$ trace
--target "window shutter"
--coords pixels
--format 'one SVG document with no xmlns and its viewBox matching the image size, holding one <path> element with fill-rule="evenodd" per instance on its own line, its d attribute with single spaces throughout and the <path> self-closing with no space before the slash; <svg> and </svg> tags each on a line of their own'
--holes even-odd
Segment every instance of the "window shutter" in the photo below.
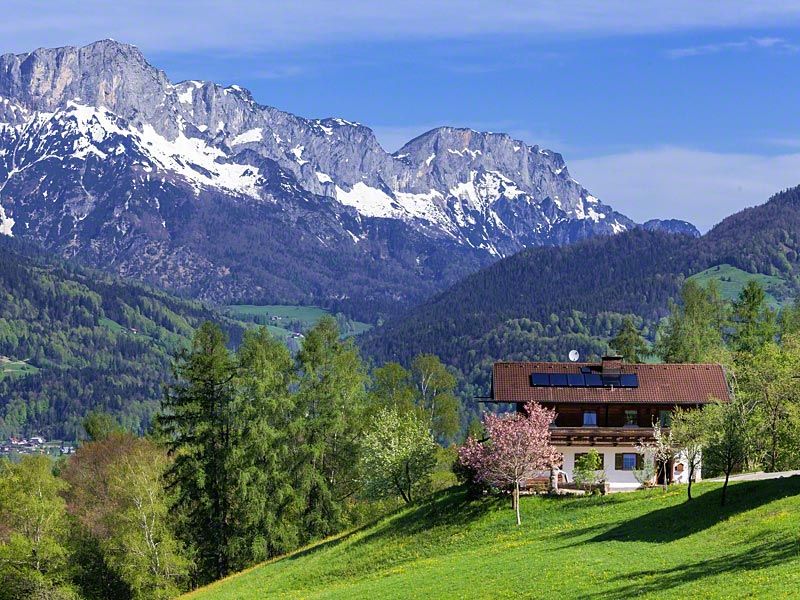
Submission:
<svg viewBox="0 0 800 600">
<path fill-rule="evenodd" d="M 623 468 L 623 454 L 621 453 L 616 453 L 615 456 L 615 469 L 618 470 L 622 470 Z"/>
<path fill-rule="evenodd" d="M 636 466 L 637 470 L 639 470 L 643 469 L 643 466 L 644 458 L 642 454 L 637 454 L 636 462 Z"/>
</svg>

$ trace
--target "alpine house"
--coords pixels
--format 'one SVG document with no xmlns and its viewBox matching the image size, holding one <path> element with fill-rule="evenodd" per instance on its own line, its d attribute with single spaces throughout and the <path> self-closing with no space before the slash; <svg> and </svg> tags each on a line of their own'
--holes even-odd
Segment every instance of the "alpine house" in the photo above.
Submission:
<svg viewBox="0 0 800 600">
<path fill-rule="evenodd" d="M 653 424 L 657 422 L 664 428 L 669 428 L 674 408 L 701 408 L 706 404 L 717 401 L 730 401 L 730 394 L 723 368 L 716 364 L 627 364 L 619 357 L 603 357 L 599 363 L 517 362 L 494 363 L 491 402 L 515 404 L 520 412 L 526 403 L 533 401 L 556 411 L 551 433 L 552 442 L 563 455 L 562 470 L 571 481 L 576 460 L 594 447 L 599 453 L 607 482 L 612 490 L 634 489 L 640 485 L 634 473 L 643 469 L 643 458 L 636 446 L 653 440 Z M 679 456 L 664 469 L 656 465 L 658 483 L 662 483 L 665 472 L 672 482 L 686 482 L 688 467 L 684 458 Z M 696 479 L 700 479 L 701 469 L 696 470 Z"/>
</svg>

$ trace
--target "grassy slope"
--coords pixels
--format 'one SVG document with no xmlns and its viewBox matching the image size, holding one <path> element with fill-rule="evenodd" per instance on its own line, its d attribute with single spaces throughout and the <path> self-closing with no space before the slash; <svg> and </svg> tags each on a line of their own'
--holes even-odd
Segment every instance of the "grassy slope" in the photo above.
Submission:
<svg viewBox="0 0 800 600">
<path fill-rule="evenodd" d="M 776 276 L 749 273 L 728 264 L 722 264 L 705 270 L 688 278 L 704 285 L 709 281 L 713 279 L 717 281 L 723 298 L 730 300 L 737 299 L 741 291 L 750 280 L 754 280 L 761 284 L 767 293 L 767 299 L 770 305 L 774 308 L 778 307 L 787 300 L 789 289 L 785 280 Z"/>
<path fill-rule="evenodd" d="M 241 599 L 271 597 L 308 598 L 474 598 L 569 597 L 614 599 L 640 595 L 669 598 L 791 597 L 800 587 L 800 476 L 789 479 L 731 484 L 729 506 L 719 508 L 720 484 L 704 483 L 697 485 L 698 497 L 690 504 L 685 504 L 685 488 L 677 487 L 665 494 L 660 490 L 591 498 L 523 498 L 523 525 L 517 529 L 506 503 L 491 499 L 468 502 L 461 491 L 445 491 L 429 504 L 404 510 L 372 526 L 257 567 L 189 595 L 193 599 Z"/>
<path fill-rule="evenodd" d="M 24 376 L 34 374 L 40 370 L 36 367 L 24 361 L 12 360 L 5 357 L 0 357 L 0 380 L 7 376 L 10 377 Z"/>
<path fill-rule="evenodd" d="M 225 307 L 226 313 L 233 318 L 249 321 L 259 317 L 280 317 L 280 320 L 272 322 L 268 327 L 273 334 L 285 338 L 292 334 L 292 330 L 282 326 L 290 321 L 299 322 L 304 330 L 312 327 L 325 315 L 331 313 L 318 307 L 306 306 L 282 305 L 230 305 Z M 371 325 L 353 320 L 354 329 L 349 335 L 358 335 L 370 329 Z"/>
</svg>

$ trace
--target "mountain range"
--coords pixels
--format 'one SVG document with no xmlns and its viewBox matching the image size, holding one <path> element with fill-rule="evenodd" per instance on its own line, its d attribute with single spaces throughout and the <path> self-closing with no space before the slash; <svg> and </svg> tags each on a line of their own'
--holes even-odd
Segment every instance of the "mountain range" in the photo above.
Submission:
<svg viewBox="0 0 800 600">
<path fill-rule="evenodd" d="M 423 299 L 468 274 L 527 247 L 561 245 L 596 236 L 618 234 L 638 225 L 596 198 L 571 177 L 561 154 L 502 135 L 444 126 L 425 133 L 391 154 L 383 149 L 370 128 L 341 118 L 307 119 L 258 103 L 244 88 L 195 80 L 173 83 L 135 47 L 105 39 L 83 47 L 66 47 L 0 56 L 0 233 L 33 240 L 65 257 L 212 302 L 313 303 L 342 310 L 355 317 L 373 321 Z M 642 227 L 700 235 L 693 226 L 685 222 L 654 220 Z"/>
</svg>

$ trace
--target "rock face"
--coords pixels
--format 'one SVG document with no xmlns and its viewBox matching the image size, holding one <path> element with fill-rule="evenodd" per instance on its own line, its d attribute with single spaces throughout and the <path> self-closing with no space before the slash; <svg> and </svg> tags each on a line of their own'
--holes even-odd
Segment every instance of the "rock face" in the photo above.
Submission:
<svg viewBox="0 0 800 600">
<path fill-rule="evenodd" d="M 33 238 L 69 257 L 213 301 L 314 302 L 345 309 L 364 318 L 374 318 L 401 304 L 418 300 L 471 271 L 527 246 L 563 244 L 594 235 L 618 233 L 636 225 L 601 202 L 570 177 L 561 155 L 499 134 L 441 127 L 416 138 L 392 155 L 383 150 L 370 128 L 341 119 L 308 120 L 255 102 L 248 90 L 195 80 L 172 84 L 163 72 L 151 66 L 137 48 L 108 40 L 77 48 L 40 49 L 28 54 L 0 56 L 0 233 Z"/>
<path fill-rule="evenodd" d="M 693 238 L 697 238 L 701 236 L 700 231 L 692 224 L 686 221 L 674 219 L 661 220 L 659 219 L 653 219 L 642 224 L 641 227 L 647 230 L 654 231 L 662 231 L 670 233 L 686 235 Z"/>
</svg>

